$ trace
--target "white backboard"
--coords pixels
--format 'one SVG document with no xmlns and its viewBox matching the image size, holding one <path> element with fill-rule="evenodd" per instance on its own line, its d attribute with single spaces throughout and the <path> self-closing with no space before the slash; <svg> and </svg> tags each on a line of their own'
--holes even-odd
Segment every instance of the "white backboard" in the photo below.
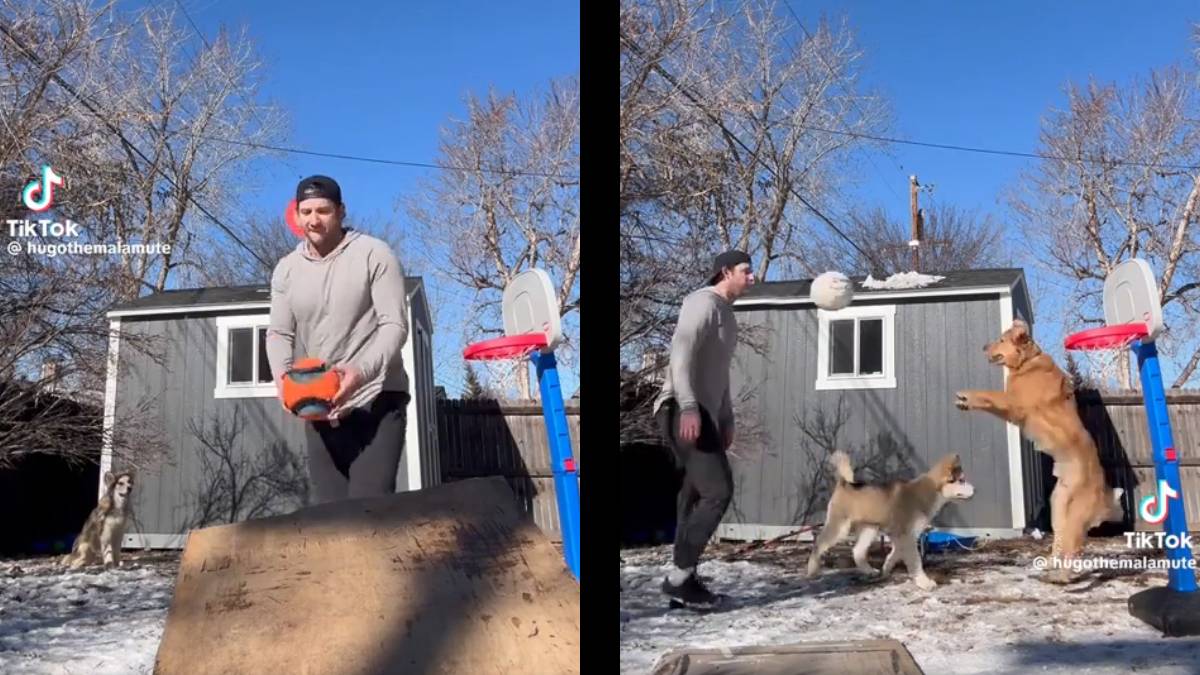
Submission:
<svg viewBox="0 0 1200 675">
<path fill-rule="evenodd" d="M 509 336 L 541 331 L 547 335 L 548 349 L 553 349 L 561 340 L 561 329 L 559 307 L 551 280 L 548 274 L 540 269 L 533 269 L 518 275 L 506 286 L 503 296 L 502 309 L 505 333 Z"/>
<path fill-rule="evenodd" d="M 1118 266 L 1106 278 L 1103 296 L 1105 321 L 1109 326 L 1143 321 L 1148 326 L 1151 340 L 1163 329 L 1162 313 L 1155 276 L 1150 266 L 1144 259 L 1134 258 Z"/>
</svg>

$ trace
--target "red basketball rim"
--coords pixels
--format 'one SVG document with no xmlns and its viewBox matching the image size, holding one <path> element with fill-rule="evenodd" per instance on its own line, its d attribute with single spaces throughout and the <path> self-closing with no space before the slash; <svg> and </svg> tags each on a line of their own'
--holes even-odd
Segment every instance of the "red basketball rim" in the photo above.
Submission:
<svg viewBox="0 0 1200 675">
<path fill-rule="evenodd" d="M 1075 333 L 1067 337 L 1064 342 L 1065 348 L 1069 350 L 1104 350 L 1124 347 L 1137 340 L 1143 339 L 1149 335 L 1149 330 L 1145 323 L 1137 322 L 1112 326 L 1105 326 Z"/>
<path fill-rule="evenodd" d="M 297 203 L 295 199 L 290 200 L 285 208 L 285 222 L 294 235 L 300 238 L 305 236 L 304 230 L 299 225 L 297 218 Z"/>
<path fill-rule="evenodd" d="M 502 337 L 475 343 L 467 346 L 463 352 L 463 358 L 467 360 L 491 360 L 520 358 L 538 349 L 545 347 L 548 343 L 544 333 L 529 333 L 520 335 Z"/>
</svg>

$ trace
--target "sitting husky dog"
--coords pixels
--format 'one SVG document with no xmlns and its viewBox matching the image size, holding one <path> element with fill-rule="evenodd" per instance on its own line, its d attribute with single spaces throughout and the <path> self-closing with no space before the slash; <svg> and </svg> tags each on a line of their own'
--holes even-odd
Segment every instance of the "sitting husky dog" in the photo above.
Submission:
<svg viewBox="0 0 1200 675">
<path fill-rule="evenodd" d="M 828 506 L 825 524 L 816 540 L 808 563 L 807 574 L 810 578 L 818 572 L 822 555 L 856 527 L 860 533 L 853 551 L 854 562 L 861 572 L 872 575 L 877 572 L 866 560 L 867 550 L 881 529 L 891 537 L 892 548 L 884 562 L 881 577 L 887 577 L 901 558 L 919 588 L 930 591 L 937 584 L 924 573 L 917 545 L 918 539 L 947 500 L 966 500 L 973 496 L 974 487 L 966 482 L 958 456 L 954 454 L 945 457 L 926 473 L 910 481 L 894 481 L 879 486 L 855 483 L 849 456 L 840 450 L 831 454 L 830 461 L 834 466 L 837 482 Z"/>
<path fill-rule="evenodd" d="M 131 509 L 130 500 L 134 482 L 133 472 L 123 472 L 115 475 L 110 471 L 104 475 L 105 494 L 91 513 L 75 543 L 72 552 L 62 558 L 62 564 L 74 569 L 103 560 L 105 566 L 119 565 L 122 540 Z"/>
</svg>

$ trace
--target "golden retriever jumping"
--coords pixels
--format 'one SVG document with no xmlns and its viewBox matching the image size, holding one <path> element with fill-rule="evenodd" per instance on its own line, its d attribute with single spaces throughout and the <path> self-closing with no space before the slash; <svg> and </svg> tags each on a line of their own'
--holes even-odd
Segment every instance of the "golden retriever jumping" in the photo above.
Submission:
<svg viewBox="0 0 1200 675">
<path fill-rule="evenodd" d="M 1106 485 L 1096 445 L 1078 415 L 1073 388 L 1068 378 L 1030 337 L 1027 323 L 1018 319 L 996 340 L 984 347 L 989 362 L 1009 368 L 1009 376 L 1005 391 L 968 390 L 957 392 L 956 406 L 963 410 L 983 410 L 1018 426 L 1037 448 L 1054 458 L 1054 474 L 1058 479 L 1051 496 L 1051 517 L 1054 536 L 1052 554 L 1057 567 L 1051 579 L 1061 581 L 1069 579 L 1069 562 L 1080 555 L 1089 529 L 1103 522 L 1122 519 L 1121 499 L 1122 489 L 1111 489 Z"/>
</svg>

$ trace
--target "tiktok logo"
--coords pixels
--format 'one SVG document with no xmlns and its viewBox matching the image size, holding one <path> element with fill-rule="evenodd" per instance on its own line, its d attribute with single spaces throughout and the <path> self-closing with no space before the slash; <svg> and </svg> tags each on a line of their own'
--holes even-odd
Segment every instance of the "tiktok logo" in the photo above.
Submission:
<svg viewBox="0 0 1200 675">
<path fill-rule="evenodd" d="M 32 181 L 25 187 L 22 193 L 22 198 L 26 207 L 35 212 L 42 212 L 48 210 L 53 203 L 55 187 L 64 185 L 64 178 L 56 173 L 49 165 L 43 165 L 41 179 Z"/>
<path fill-rule="evenodd" d="M 1158 524 L 1165 520 L 1168 510 L 1168 499 L 1179 497 L 1179 493 L 1170 487 L 1166 480 L 1159 480 L 1157 493 L 1143 497 L 1139 505 L 1139 513 L 1142 519 L 1151 524 Z"/>
</svg>

